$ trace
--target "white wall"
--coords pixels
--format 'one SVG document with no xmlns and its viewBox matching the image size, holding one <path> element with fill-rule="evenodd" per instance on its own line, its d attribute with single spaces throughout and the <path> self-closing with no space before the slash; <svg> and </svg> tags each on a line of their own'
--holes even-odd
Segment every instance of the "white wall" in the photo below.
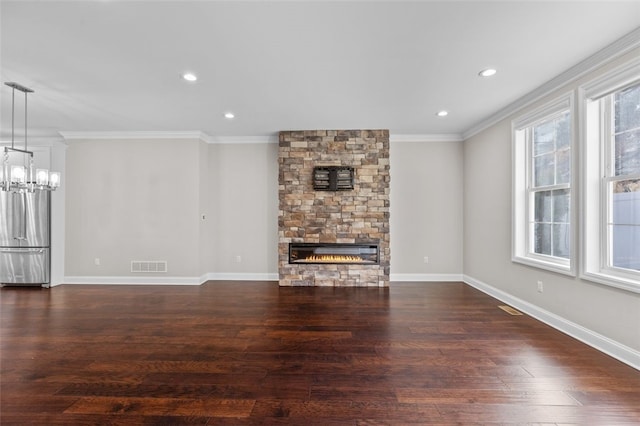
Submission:
<svg viewBox="0 0 640 426">
<path fill-rule="evenodd" d="M 390 224 L 391 234 L 391 281 L 462 280 L 463 260 L 463 143 L 452 141 L 432 142 L 421 142 L 392 142 L 390 146 L 391 182 Z M 428 263 L 424 262 L 424 256 L 428 256 Z"/>
<path fill-rule="evenodd" d="M 130 276 L 130 260 L 168 260 L 168 275 L 175 277 L 194 277 L 199 273 L 198 241 L 199 221 L 199 140 L 94 140 L 86 142 L 69 142 L 66 161 L 66 243 L 65 276 L 70 277 L 85 277 L 89 276 L 116 277 Z M 146 275 L 157 276 L 152 274 L 135 274 L 136 278 Z M 95 264 L 95 258 L 100 259 L 100 265 Z"/>
<path fill-rule="evenodd" d="M 572 277 L 545 271 L 511 262 L 511 200 L 512 196 L 511 175 L 511 119 L 532 109 L 544 102 L 570 90 L 575 90 L 579 85 L 600 74 L 603 70 L 632 57 L 640 55 L 637 50 L 608 66 L 584 76 L 579 80 L 548 95 L 547 97 L 465 141 L 464 146 L 464 271 L 467 281 L 497 291 L 565 328 L 569 332 L 595 343 L 611 353 L 618 351 L 633 362 L 640 360 L 640 348 L 640 295 Z M 544 293 L 537 293 L 537 281 L 544 281 Z M 575 194 L 579 193 L 578 188 L 574 188 Z M 580 151 L 577 145 L 575 155 Z"/>
<path fill-rule="evenodd" d="M 208 158 L 208 180 L 209 190 L 208 207 L 210 222 L 208 229 L 210 233 L 207 237 L 211 245 L 209 249 L 210 256 L 206 263 L 211 279 L 277 279 L 278 227 L 278 145 L 274 143 L 231 143 L 209 145 Z"/>
<path fill-rule="evenodd" d="M 198 183 L 199 187 L 198 200 L 198 239 L 199 261 L 198 275 L 200 281 L 206 280 L 206 275 L 209 271 L 209 262 L 212 257 L 211 248 L 211 237 L 213 234 L 211 224 L 211 216 L 209 208 L 209 201 L 212 185 L 209 175 L 210 171 L 208 155 L 209 145 L 200 140 L 198 152 L 199 170 Z"/>
</svg>

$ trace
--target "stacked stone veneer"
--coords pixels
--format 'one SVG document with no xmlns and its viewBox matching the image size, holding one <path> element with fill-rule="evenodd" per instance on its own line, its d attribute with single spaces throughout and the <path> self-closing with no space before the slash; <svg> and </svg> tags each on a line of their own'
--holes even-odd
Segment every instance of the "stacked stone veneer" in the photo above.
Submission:
<svg viewBox="0 0 640 426">
<path fill-rule="evenodd" d="M 389 221 L 390 189 L 389 158 L 389 130 L 355 130 L 335 131 L 315 130 L 311 131 L 284 131 L 279 133 L 279 281 L 281 286 L 370 286 L 383 287 L 389 285 L 390 245 Z M 289 242 L 322 243 L 379 243 L 380 265 L 338 264 L 288 264 Z M 314 166 L 350 166 L 354 168 L 355 176 L 354 189 L 350 191 L 314 191 L 312 182 Z"/>
</svg>

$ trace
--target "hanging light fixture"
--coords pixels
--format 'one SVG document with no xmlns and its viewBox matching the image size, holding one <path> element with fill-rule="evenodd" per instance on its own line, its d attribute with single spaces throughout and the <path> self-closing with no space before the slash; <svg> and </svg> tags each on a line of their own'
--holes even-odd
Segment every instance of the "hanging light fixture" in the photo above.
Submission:
<svg viewBox="0 0 640 426">
<path fill-rule="evenodd" d="M 52 172 L 46 169 L 40 169 L 34 170 L 33 157 L 33 152 L 28 150 L 27 137 L 27 95 L 34 92 L 33 90 L 14 82 L 7 82 L 4 84 L 12 88 L 12 124 L 11 147 L 4 147 L 4 158 L 0 172 L 0 190 L 6 191 L 19 190 L 27 190 L 32 192 L 37 189 L 53 191 L 60 186 L 60 172 Z M 24 138 L 24 149 L 15 148 L 14 133 L 15 135 L 15 89 L 24 93 L 24 102 L 25 106 L 24 119 L 25 123 Z M 9 165 L 9 152 L 15 152 L 23 155 L 28 161 L 28 165 Z"/>
</svg>

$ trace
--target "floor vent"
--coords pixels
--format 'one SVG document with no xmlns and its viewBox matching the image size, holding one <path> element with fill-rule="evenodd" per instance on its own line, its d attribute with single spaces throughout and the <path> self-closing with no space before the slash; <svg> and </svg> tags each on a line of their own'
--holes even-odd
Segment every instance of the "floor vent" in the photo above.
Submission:
<svg viewBox="0 0 640 426">
<path fill-rule="evenodd" d="M 498 307 L 504 311 L 511 315 L 523 315 L 522 313 L 512 307 L 511 307 L 507 305 L 499 305 Z"/>
<path fill-rule="evenodd" d="M 131 273 L 167 273 L 167 261 L 131 261 Z"/>
</svg>

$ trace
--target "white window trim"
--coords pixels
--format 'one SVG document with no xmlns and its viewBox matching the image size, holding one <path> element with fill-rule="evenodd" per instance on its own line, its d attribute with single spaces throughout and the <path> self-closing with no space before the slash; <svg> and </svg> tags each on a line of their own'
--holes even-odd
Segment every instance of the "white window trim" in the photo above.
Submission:
<svg viewBox="0 0 640 426">
<path fill-rule="evenodd" d="M 580 218 L 580 237 L 581 245 L 580 278 L 640 294 L 640 273 L 629 272 L 616 268 L 608 268 L 606 258 L 608 252 L 606 223 L 608 203 L 607 197 L 605 171 L 607 157 L 604 152 L 610 146 L 603 146 L 602 140 L 609 140 L 602 135 L 606 130 L 600 128 L 601 118 L 600 99 L 615 92 L 640 82 L 640 57 L 625 64 L 580 87 L 578 91 L 579 95 L 580 139 L 584 143 L 579 173 L 582 184 Z"/>
<path fill-rule="evenodd" d="M 512 121 L 512 261 L 518 263 L 576 277 L 576 254 L 577 250 L 576 237 L 576 200 L 575 193 L 576 181 L 575 128 L 574 93 L 569 92 Z M 531 165 L 527 158 L 528 143 L 527 145 L 522 130 L 568 110 L 571 117 L 571 133 L 570 140 L 571 162 L 571 178 L 568 186 L 571 192 L 570 214 L 571 242 L 571 254 L 569 259 L 564 259 L 532 253 L 529 249 L 530 245 L 527 219 L 529 218 L 531 208 L 528 195 L 528 185 L 530 181 Z"/>
</svg>

